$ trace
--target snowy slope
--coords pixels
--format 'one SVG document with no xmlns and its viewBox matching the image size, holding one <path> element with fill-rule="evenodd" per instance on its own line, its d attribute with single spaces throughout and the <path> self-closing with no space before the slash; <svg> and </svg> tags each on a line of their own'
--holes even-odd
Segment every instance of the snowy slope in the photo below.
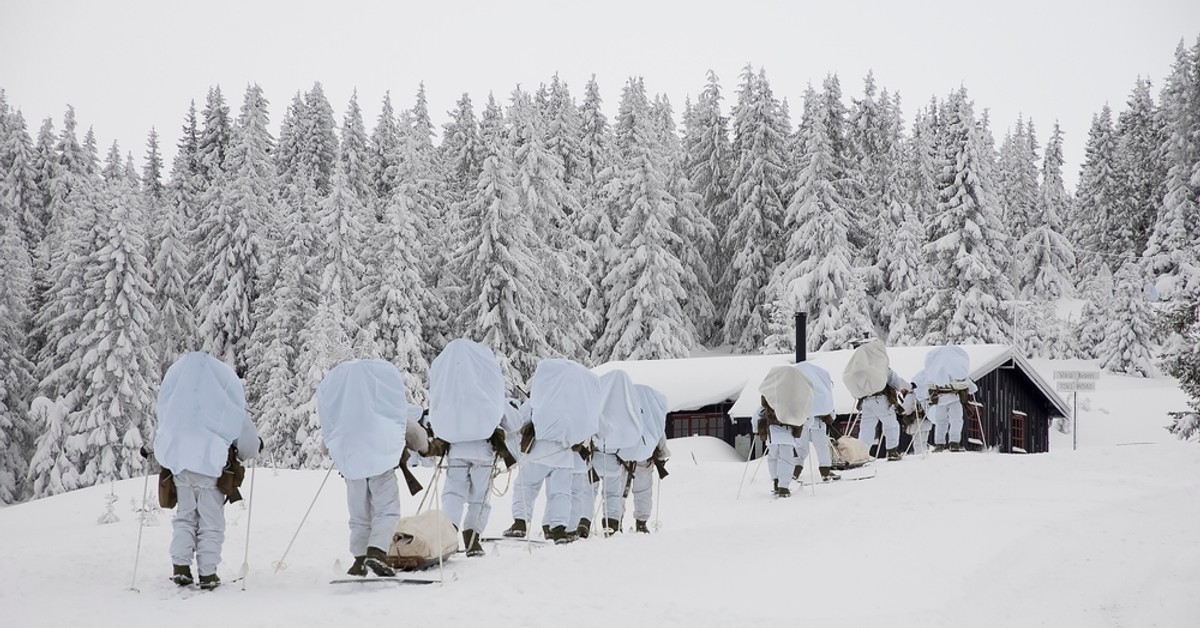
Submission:
<svg viewBox="0 0 1200 628">
<path fill-rule="evenodd" d="M 444 586 L 328 585 L 349 566 L 343 481 L 331 474 L 279 573 L 271 565 L 282 556 L 326 472 L 257 470 L 246 591 L 236 582 L 209 593 L 183 592 L 167 581 L 170 512 L 159 512 L 157 525 L 144 528 L 136 582 L 132 580 L 139 526 L 132 505 L 144 486 L 139 478 L 0 509 L 0 614 L 5 626 L 321 626 L 372 623 L 465 626 L 649 626 L 730 627 L 767 621 L 838 628 L 852 626 L 1193 626 L 1200 613 L 1200 546 L 1194 540 L 1200 517 L 1200 447 L 1175 441 L 1162 429 L 1164 412 L 1181 407 L 1184 399 L 1170 379 L 1140 380 L 1105 375 L 1092 399 L 1080 398 L 1080 448 L 1072 452 L 1069 435 L 1054 434 L 1053 453 L 1033 456 L 960 453 L 875 463 L 875 479 L 801 488 L 788 500 L 770 499 L 766 470 L 755 461 L 747 465 L 718 441 L 702 437 L 671 440 L 673 455 L 658 506 L 659 532 L 529 550 L 514 544 L 487 547 L 487 558 L 450 560 Z M 221 574 L 228 581 L 242 568 L 249 513 L 239 504 L 226 508 L 229 523 Z M 510 522 L 507 494 L 496 497 L 488 533 L 497 533 Z M 1090 363 L 1034 361 L 1047 380 L 1054 369 L 1095 367 Z M 111 490 L 120 522 L 98 525 Z M 405 512 L 415 513 L 421 497 L 404 497 Z M 417 470 L 428 482 L 430 469 Z"/>
</svg>

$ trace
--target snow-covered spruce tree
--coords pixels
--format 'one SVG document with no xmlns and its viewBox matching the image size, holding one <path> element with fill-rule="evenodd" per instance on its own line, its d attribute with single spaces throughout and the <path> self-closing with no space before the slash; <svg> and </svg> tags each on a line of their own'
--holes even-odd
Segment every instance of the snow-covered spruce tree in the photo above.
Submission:
<svg viewBox="0 0 1200 628">
<path fill-rule="evenodd" d="M 1055 299 L 1071 293 L 1074 285 L 1070 274 L 1076 261 L 1073 248 L 1063 232 L 1062 218 L 1069 206 L 1070 201 L 1065 189 L 1062 173 L 1063 160 L 1062 149 L 1062 133 L 1057 122 L 1045 151 L 1043 170 L 1043 182 L 1038 195 L 1035 213 L 1030 216 L 1029 231 L 1019 242 L 1018 280 L 1023 298 L 1039 301 L 1043 299 Z"/>
<path fill-rule="evenodd" d="M 324 93 L 322 85 L 318 80 L 304 96 L 305 115 L 299 119 L 299 151 L 298 160 L 312 177 L 318 194 L 324 196 L 330 192 L 339 146 L 335 130 L 336 123 L 333 109 Z"/>
<path fill-rule="evenodd" d="M 617 205 L 628 209 L 618 229 L 617 261 L 603 281 L 604 291 L 613 297 L 606 314 L 607 324 L 595 347 L 596 360 L 651 359 L 687 357 L 695 341 L 683 307 L 688 296 L 684 288 L 685 269 L 673 252 L 678 236 L 669 229 L 676 210 L 676 199 L 671 196 L 666 179 L 667 169 L 656 134 L 652 111 L 641 79 L 630 79 L 623 90 L 616 128 L 619 156 L 614 186 Z"/>
<path fill-rule="evenodd" d="M 490 96 L 480 127 L 484 158 L 472 199 L 464 215 L 465 232 L 471 235 L 456 254 L 455 263 L 464 285 L 464 296 L 459 325 L 465 335 L 490 347 L 497 356 L 510 391 L 514 391 L 531 377 L 539 359 L 551 354 L 542 331 L 542 319 L 547 300 L 538 262 L 531 252 L 540 246 L 529 215 L 521 210 L 517 197 L 510 147 L 504 135 L 503 120 L 495 100 Z"/>
<path fill-rule="evenodd" d="M 665 162 L 667 191 L 676 201 L 675 213 L 668 226 L 678 237 L 673 253 L 680 261 L 685 271 L 682 278 L 684 288 L 688 296 L 685 305 L 685 319 L 691 328 L 694 338 L 708 338 L 716 333 L 715 309 L 709 293 L 713 285 L 710 269 L 710 256 L 715 250 L 715 228 L 699 207 L 701 197 L 693 190 L 684 168 L 684 155 L 675 128 L 671 106 L 666 96 L 656 96 L 652 109 L 657 138 Z"/>
<path fill-rule="evenodd" d="M 30 259 L 30 250 L 20 225 L 19 168 L 9 168 L 6 177 L 0 178 L 0 504 L 9 504 L 19 501 L 27 495 L 25 478 L 35 432 L 27 414 L 30 395 L 34 388 L 33 367 L 25 352 L 31 321 L 30 301 L 33 295 L 33 270 Z"/>
<path fill-rule="evenodd" d="M 95 251 L 95 224 L 97 220 L 97 188 L 102 182 L 89 172 L 90 157 L 76 139 L 74 110 L 68 106 L 63 130 L 55 147 L 58 159 L 48 207 L 50 218 L 48 233 L 42 249 L 46 253 L 44 273 L 48 284 L 42 296 L 42 302 L 34 314 L 34 343 L 39 350 L 35 357 L 40 394 L 55 402 L 63 400 L 68 411 L 74 409 L 81 385 L 76 368 L 78 361 L 78 332 L 83 315 L 93 307 L 86 300 L 84 275 Z M 58 445 L 47 445 L 52 450 Z"/>
<path fill-rule="evenodd" d="M 845 349 L 850 339 L 862 337 L 872 332 L 862 279 L 852 267 L 849 243 L 850 219 L 841 197 L 833 159 L 832 146 L 825 126 L 829 111 L 810 87 L 805 95 L 804 140 L 800 161 L 802 168 L 795 192 L 784 219 L 784 230 L 790 234 L 782 261 L 775 269 L 767 289 L 771 301 L 781 301 L 790 312 L 806 311 L 809 315 L 808 350 Z M 789 328 L 772 330 L 775 336 L 789 334 Z"/>
<path fill-rule="evenodd" d="M 936 121 L 936 101 L 932 101 L 927 110 L 919 111 L 915 119 L 905 162 L 905 174 L 909 181 L 909 199 L 918 219 L 924 224 L 929 216 L 934 214 L 937 204 L 937 178 L 941 168 L 940 159 L 937 149 L 939 127 Z"/>
<path fill-rule="evenodd" d="M 354 324 L 346 314 L 345 297 L 336 291 L 323 293 L 313 318 L 306 322 L 302 335 L 303 349 L 298 358 L 297 365 L 298 382 L 295 397 L 298 404 L 293 411 L 292 424 L 297 426 L 295 440 L 298 444 L 297 467 L 312 469 L 326 467 L 330 462 L 324 446 L 317 411 L 316 395 L 318 386 L 329 370 L 338 364 L 356 357 L 352 349 L 350 327 Z"/>
<path fill-rule="evenodd" d="M 882 201 L 882 214 L 878 219 L 879 238 L 875 266 L 870 272 L 878 276 L 877 289 L 868 295 L 871 311 L 871 318 L 878 328 L 890 330 L 896 317 L 905 319 L 913 308 L 898 312 L 894 305 L 898 295 L 918 279 L 922 233 L 910 200 L 909 182 L 905 179 L 906 151 L 899 94 L 892 96 L 885 90 L 881 95 L 881 153 L 878 166 L 878 188 Z M 914 229 L 905 234 L 905 228 Z"/>
<path fill-rule="evenodd" d="M 759 350 L 767 334 L 767 284 L 782 255 L 782 228 L 784 205 L 779 193 L 784 184 L 784 147 L 787 131 L 780 122 L 781 109 L 764 80 L 749 65 L 743 70 L 737 105 L 733 108 L 733 161 L 736 165 L 730 180 L 731 219 L 721 241 L 732 259 L 721 279 L 723 287 L 720 293 L 729 295 L 729 305 L 724 322 L 724 339 L 740 351 Z"/>
<path fill-rule="evenodd" d="M 1185 440 L 1197 440 L 1200 435 L 1200 292 L 1178 295 L 1161 317 L 1160 322 L 1169 334 L 1160 365 L 1164 371 L 1178 380 L 1182 389 L 1189 397 L 1189 410 L 1172 414 L 1172 423 L 1166 427 L 1172 433 Z"/>
<path fill-rule="evenodd" d="M 1127 178 L 1125 189 L 1127 190 L 1125 220 L 1118 222 L 1123 248 L 1136 256 L 1144 252 L 1155 223 L 1156 212 L 1162 201 L 1167 172 L 1161 153 L 1164 141 L 1163 121 L 1159 115 L 1152 96 L 1150 80 L 1139 77 L 1127 102 L 1127 108 L 1117 116 L 1116 131 L 1118 146 L 1119 171 Z"/>
<path fill-rule="evenodd" d="M 280 124 L 279 135 L 272 156 L 276 170 L 276 181 L 282 194 L 286 194 L 289 187 L 293 185 L 297 176 L 306 166 L 301 162 L 304 149 L 304 140 L 303 129 L 307 124 L 308 110 L 301 92 L 297 91 L 286 109 Z M 306 170 L 305 176 L 313 177 Z"/>
<path fill-rule="evenodd" d="M 29 250 L 28 254 L 31 261 L 45 235 L 46 227 L 42 195 L 38 183 L 37 159 L 33 143 L 28 133 L 24 118 L 19 110 L 7 115 L 6 130 L 0 134 L 0 174 L 0 179 L 5 187 L 9 205 L 13 208 L 18 227 Z"/>
<path fill-rule="evenodd" d="M 885 204 L 884 184 L 886 180 L 891 137 L 887 127 L 889 123 L 890 96 L 885 91 L 879 95 L 872 71 L 865 77 L 862 98 L 853 98 L 846 125 L 847 167 L 840 177 L 843 189 L 843 200 L 852 225 L 850 235 L 859 245 L 853 252 L 853 265 L 859 268 L 868 289 L 874 294 L 881 294 L 886 290 L 883 275 L 879 270 L 881 237 L 891 231 L 890 215 Z"/>
<path fill-rule="evenodd" d="M 1160 97 L 1160 104 L 1164 127 L 1164 144 L 1161 152 L 1167 168 L 1164 194 L 1145 253 L 1149 270 L 1154 276 L 1167 279 L 1159 282 L 1165 297 L 1170 298 L 1175 291 L 1190 293 L 1200 288 L 1200 247 L 1195 246 L 1200 239 L 1200 182 L 1198 178 L 1200 158 L 1200 137 L 1196 134 L 1200 127 L 1200 40 L 1195 47 L 1187 50 L 1181 41 L 1176 51 L 1176 60 Z"/>
<path fill-rule="evenodd" d="M 563 183 L 581 207 L 585 191 L 585 164 L 586 158 L 582 149 L 582 115 L 571 94 L 568 84 L 556 75 L 552 79 L 549 89 L 549 99 L 545 116 L 545 140 L 546 148 L 558 157 L 562 164 Z"/>
<path fill-rule="evenodd" d="M 1103 339 L 1095 350 L 1101 367 L 1110 372 L 1142 377 L 1151 377 L 1153 373 L 1151 310 L 1143 288 L 1146 282 L 1136 262 L 1128 259 L 1121 267 L 1114 278 L 1115 284 L 1114 296 L 1105 327 Z"/>
<path fill-rule="evenodd" d="M 581 299 L 594 322 L 588 345 L 589 351 L 601 331 L 599 325 L 609 302 L 601 287 L 604 278 L 614 262 L 616 226 L 610 213 L 612 206 L 611 194 L 614 189 L 609 185 L 613 177 L 613 139 L 607 118 L 601 109 L 602 101 L 594 75 L 586 85 L 584 100 L 580 107 L 581 119 L 580 149 L 582 154 L 581 173 L 583 191 L 580 201 L 583 215 L 577 229 L 581 240 L 592 243 L 591 256 L 586 265 L 588 294 Z"/>
<path fill-rule="evenodd" d="M 102 194 L 102 204 L 95 227 L 98 248 L 85 273 L 86 301 L 93 306 L 82 318 L 79 334 L 80 361 L 76 366 L 84 384 L 79 406 L 68 416 L 64 455 L 73 461 L 79 474 L 78 488 L 139 475 L 145 470 L 139 450 L 150 439 L 155 427 L 155 399 L 160 373 L 159 357 L 152 342 L 156 323 L 149 263 L 145 257 L 144 219 L 140 191 L 133 186 L 136 172 L 108 181 Z"/>
<path fill-rule="evenodd" d="M 461 215 L 481 170 L 482 148 L 479 133 L 479 126 L 469 94 L 464 93 L 457 102 L 454 110 L 448 112 L 450 119 L 443 127 L 442 132 L 443 141 L 439 147 L 446 180 L 447 203 L 454 207 L 456 215 Z M 457 248 L 462 242 L 456 241 L 448 244 L 453 248 Z M 456 232 L 450 235 L 457 240 L 464 234 Z"/>
<path fill-rule="evenodd" d="M 1075 335 L 1078 340 L 1078 357 L 1086 359 L 1097 359 L 1097 347 L 1103 342 L 1112 303 L 1114 299 L 1114 278 L 1109 268 L 1107 259 L 1102 259 L 1095 274 L 1087 279 L 1081 288 L 1080 295 L 1084 302 L 1076 328 Z"/>
<path fill-rule="evenodd" d="M 225 167 L 225 159 L 233 138 L 234 129 L 229 117 L 230 111 L 219 85 L 209 89 L 205 106 L 201 113 L 204 128 L 199 137 L 197 148 L 197 165 L 206 189 L 214 184 L 219 174 Z"/>
<path fill-rule="evenodd" d="M 383 99 L 370 142 L 370 157 L 371 177 L 375 192 L 377 221 L 381 216 L 383 200 L 391 198 L 391 193 L 395 186 L 395 178 L 398 173 L 400 154 L 400 130 L 395 112 L 388 91 Z"/>
<path fill-rule="evenodd" d="M 399 152 L 395 172 L 388 175 L 394 187 L 407 186 L 400 193 L 407 195 L 407 203 L 414 215 L 418 242 L 422 249 L 423 261 L 419 267 L 426 290 L 424 294 L 422 328 L 426 356 L 436 355 L 447 342 L 457 335 L 451 324 L 451 316 L 448 303 L 459 280 L 450 273 L 448 260 L 451 233 L 458 232 L 459 218 L 453 213 L 454 207 L 446 204 L 444 168 L 439 162 L 439 155 L 432 141 L 434 130 L 429 116 L 424 84 L 420 83 L 413 108 L 403 113 L 399 125 Z"/>
<path fill-rule="evenodd" d="M 699 195 L 699 210 L 712 223 L 715 235 L 725 232 L 732 217 L 729 214 L 729 186 L 732 173 L 732 150 L 729 134 L 729 120 L 721 111 L 722 94 L 718 76 L 709 69 L 706 83 L 695 104 L 685 117 L 683 147 L 686 171 L 693 192 Z M 710 275 L 717 273 L 728 264 L 729 255 L 721 249 L 719 239 L 713 243 L 714 250 L 709 252 Z M 713 298 L 717 320 L 723 320 L 729 299 L 720 285 L 714 285 Z"/>
<path fill-rule="evenodd" d="M 1002 219 L 1013 239 L 1019 241 L 1032 230 L 1038 197 L 1038 174 L 1036 160 L 1036 138 L 1033 134 L 1032 120 L 1027 127 L 1023 116 L 1018 118 L 1015 129 L 1006 134 L 1000 148 L 997 178 L 997 195 L 1001 205 Z"/>
<path fill-rule="evenodd" d="M 1106 105 L 1093 117 L 1085 150 L 1085 160 L 1082 166 L 1076 195 L 1077 205 L 1073 218 L 1074 240 L 1077 250 L 1079 278 L 1085 277 L 1094 272 L 1101 253 L 1121 254 L 1129 252 L 1121 248 L 1117 238 L 1119 231 L 1117 224 L 1125 219 L 1123 202 L 1128 197 L 1125 178 L 1118 172 L 1117 145 L 1110 108 Z"/>
<path fill-rule="evenodd" d="M 925 302 L 928 287 L 932 285 L 932 280 L 923 266 L 922 250 L 925 243 L 925 230 L 910 205 L 904 213 L 904 219 L 891 239 L 885 269 L 887 279 L 894 293 L 889 302 L 888 318 L 889 322 L 887 341 L 891 346 L 905 346 L 917 344 L 924 335 L 923 322 L 913 316 Z"/>
<path fill-rule="evenodd" d="M 975 121 L 972 104 L 963 88 L 952 93 L 944 107 L 943 122 L 945 129 L 941 150 L 944 164 L 939 181 L 939 203 L 928 227 L 929 243 L 925 246 L 926 258 L 937 283 L 920 315 L 927 323 L 927 343 L 983 343 L 1004 342 L 1009 336 L 1001 302 L 1012 298 L 1012 288 L 1002 269 L 1000 257 L 1006 255 L 1007 237 L 999 220 L 999 208 L 989 179 L 988 144 L 983 128 Z"/>
<path fill-rule="evenodd" d="M 298 468 L 300 443 L 297 437 L 300 426 L 295 423 L 299 418 L 295 411 L 299 401 L 295 395 L 298 386 L 297 363 L 304 326 L 314 317 L 320 286 L 320 263 L 315 251 L 315 236 L 312 222 L 318 202 L 313 177 L 300 171 L 284 191 L 276 224 L 268 230 L 275 253 L 267 257 L 260 267 L 261 294 L 254 304 L 254 317 L 257 322 L 251 336 L 250 353 L 251 359 L 247 380 L 250 408 L 266 447 L 266 454 L 276 467 Z"/>
<path fill-rule="evenodd" d="M 154 337 L 159 356 L 160 373 L 164 373 L 178 357 L 193 347 L 196 325 L 193 298 L 188 286 L 192 271 L 197 263 L 190 248 L 190 235 L 196 230 L 192 221 L 198 214 L 198 204 L 202 181 L 197 166 L 197 135 L 193 108 L 183 129 L 184 134 L 179 143 L 168 184 L 164 188 L 160 219 L 150 224 L 150 232 L 155 243 L 151 269 L 157 318 L 157 328 Z"/>
<path fill-rule="evenodd" d="M 341 131 L 341 143 L 338 158 L 348 185 L 363 206 L 369 209 L 373 203 L 373 189 L 371 176 L 369 140 L 366 132 L 361 110 L 357 100 L 357 90 L 355 90 L 348 104 Z"/>
<path fill-rule="evenodd" d="M 267 101 L 258 85 L 247 88 L 231 147 L 226 162 L 227 173 L 221 172 L 207 198 L 208 203 L 200 222 L 197 252 L 200 256 L 200 267 L 192 282 L 193 292 L 197 294 L 197 331 L 199 348 L 233 366 L 240 375 L 246 374 L 246 348 L 253 329 L 252 308 L 258 293 L 256 282 L 260 258 L 260 234 L 273 213 L 273 194 L 275 170 L 270 155 L 273 140 L 268 131 Z"/>
<path fill-rule="evenodd" d="M 550 309 L 543 316 L 546 326 L 547 341 L 553 354 L 583 361 L 590 327 L 581 299 L 587 295 L 580 288 L 588 282 L 580 263 L 588 257 L 587 247 L 581 242 L 574 222 L 582 214 L 578 201 L 564 183 L 563 164 L 558 155 L 548 149 L 545 140 L 545 120 L 526 92 L 515 89 L 509 111 L 510 133 L 509 140 L 514 149 L 514 164 L 517 197 L 523 211 L 530 216 L 534 230 L 543 244 L 531 253 L 539 262 Z"/>
</svg>

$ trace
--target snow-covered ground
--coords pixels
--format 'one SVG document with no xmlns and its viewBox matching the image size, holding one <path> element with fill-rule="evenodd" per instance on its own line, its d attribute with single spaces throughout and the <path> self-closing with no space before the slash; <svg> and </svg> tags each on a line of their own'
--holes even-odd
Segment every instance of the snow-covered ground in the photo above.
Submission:
<svg viewBox="0 0 1200 628">
<path fill-rule="evenodd" d="M 551 627 L 808 625 L 835 628 L 855 626 L 1196 626 L 1200 620 L 1200 480 L 1200 445 L 1176 442 L 1163 428 L 1166 410 L 1182 409 L 1186 400 L 1170 379 L 1141 380 L 1104 375 L 1096 393 L 1080 395 L 1079 449 L 1072 452 L 1070 435 L 1054 433 L 1049 455 L 942 453 L 874 464 L 872 480 L 803 487 L 787 500 L 772 500 L 765 467 L 739 460 L 722 442 L 702 437 L 670 441 L 673 454 L 657 507 L 658 532 L 531 549 L 515 544 L 488 545 L 488 557 L 448 561 L 443 586 L 329 585 L 349 567 L 343 481 L 331 474 L 279 572 L 274 569 L 321 484 L 326 472 L 256 470 L 248 561 L 245 557 L 249 513 L 242 504 L 230 506 L 221 577 L 230 581 L 247 562 L 249 578 L 208 593 L 180 590 L 167 580 L 171 512 L 158 512 L 156 525 L 144 527 L 136 577 L 133 573 L 139 528 L 134 506 L 145 484 L 136 478 L 0 509 L 0 615 L 4 626 L 256 626 L 405 625 Z M 489 533 L 497 533 L 509 524 L 509 494 L 495 497 Z M 1096 368 L 1089 361 L 1032 361 L 1049 381 L 1054 370 Z M 119 522 L 98 525 L 111 492 Z M 407 515 L 417 511 L 420 495 L 404 499 Z M 430 469 L 417 470 L 426 482 Z"/>
</svg>

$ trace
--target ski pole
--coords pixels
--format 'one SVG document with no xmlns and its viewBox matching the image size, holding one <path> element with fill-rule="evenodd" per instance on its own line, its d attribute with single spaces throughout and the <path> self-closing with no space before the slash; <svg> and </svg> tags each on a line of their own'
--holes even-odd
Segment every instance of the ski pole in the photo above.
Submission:
<svg viewBox="0 0 1200 628">
<path fill-rule="evenodd" d="M 146 496 L 150 474 L 148 468 L 147 458 L 143 457 L 143 470 L 145 473 L 142 495 L 143 500 L 141 512 L 139 512 L 139 522 L 137 542 L 135 553 L 135 560 L 133 569 L 133 573 L 129 590 L 136 592 L 141 592 L 136 586 L 136 578 L 138 566 L 140 559 L 140 549 L 145 520 Z"/>
<path fill-rule="evenodd" d="M 332 472 L 334 466 L 330 466 L 305 514 L 280 559 L 273 563 L 274 569 L 274 573 L 278 573 L 282 569 L 286 569 L 285 559 L 311 511 L 315 504 L 328 478 Z"/>
<path fill-rule="evenodd" d="M 735 499 L 740 499 L 740 498 L 746 477 L 746 474 L 749 469 L 754 447 L 754 439 L 752 437 L 748 451 L 746 462 L 741 480 L 739 484 L 739 489 Z M 766 457 L 765 447 L 764 449 L 763 456 L 761 456 L 756 466 L 755 476 L 757 472 L 757 466 L 761 465 L 762 458 Z"/>
<path fill-rule="evenodd" d="M 251 478 L 250 482 L 249 493 L 247 499 L 247 509 L 246 536 L 244 560 L 241 570 L 241 590 L 246 591 L 246 581 L 249 569 L 248 558 L 249 552 L 250 532 L 254 487 L 255 470 L 256 468 L 255 461 L 252 458 L 250 472 Z"/>
</svg>

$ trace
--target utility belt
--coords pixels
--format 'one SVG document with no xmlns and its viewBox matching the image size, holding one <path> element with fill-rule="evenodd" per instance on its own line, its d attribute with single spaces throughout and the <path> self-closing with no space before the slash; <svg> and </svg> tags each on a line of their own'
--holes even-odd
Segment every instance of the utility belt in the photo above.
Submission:
<svg viewBox="0 0 1200 628">
<path fill-rule="evenodd" d="M 874 394 L 859 399 L 856 405 L 856 410 L 861 412 L 863 403 L 867 399 L 881 396 L 885 397 L 890 407 L 896 412 L 903 412 L 899 400 L 898 391 L 890 385 L 886 385 L 882 390 Z"/>
<path fill-rule="evenodd" d="M 951 386 L 937 386 L 935 387 L 930 387 L 929 402 L 930 405 L 937 405 L 939 398 L 943 395 L 957 395 L 961 404 L 965 406 L 968 402 L 969 396 L 967 389 L 962 389 Z"/>
</svg>

